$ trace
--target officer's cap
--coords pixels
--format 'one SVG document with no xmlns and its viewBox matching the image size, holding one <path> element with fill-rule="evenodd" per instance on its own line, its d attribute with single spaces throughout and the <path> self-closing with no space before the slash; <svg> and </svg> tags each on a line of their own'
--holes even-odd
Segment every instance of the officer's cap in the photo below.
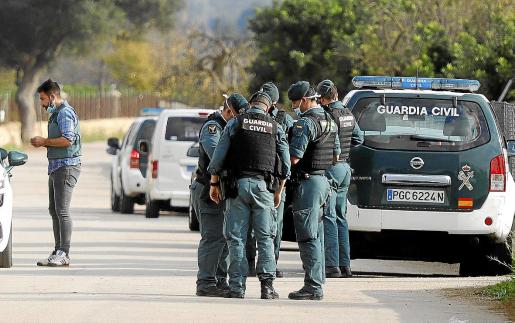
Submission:
<svg viewBox="0 0 515 323">
<path fill-rule="evenodd" d="M 273 103 L 277 103 L 279 100 L 279 92 L 277 86 L 272 82 L 268 82 L 262 85 L 262 90 L 268 94 L 271 98 Z"/>
<path fill-rule="evenodd" d="M 316 90 L 322 97 L 326 97 L 330 92 L 333 87 L 334 89 L 334 83 L 330 80 L 326 79 L 319 83 Z"/>
<path fill-rule="evenodd" d="M 248 107 L 248 101 L 241 94 L 237 93 L 233 93 L 229 95 L 230 96 L 224 95 L 226 99 L 227 104 L 237 112 L 240 113 L 247 109 Z"/>
<path fill-rule="evenodd" d="M 291 85 L 288 90 L 288 98 L 292 101 L 296 101 L 301 99 L 306 95 L 310 88 L 310 83 L 306 81 L 299 81 L 294 84 Z"/>
<path fill-rule="evenodd" d="M 262 90 L 260 90 L 252 95 L 250 99 L 250 103 L 258 103 L 256 102 L 262 103 L 269 107 L 273 104 L 272 99 L 270 95 L 266 92 Z"/>
</svg>

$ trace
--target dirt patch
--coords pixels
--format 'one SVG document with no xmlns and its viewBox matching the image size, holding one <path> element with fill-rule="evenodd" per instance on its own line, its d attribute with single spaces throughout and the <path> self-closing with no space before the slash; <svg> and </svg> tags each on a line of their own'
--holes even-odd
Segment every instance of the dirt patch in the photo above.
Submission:
<svg viewBox="0 0 515 323">
<path fill-rule="evenodd" d="M 497 299 L 491 295 L 487 293 L 484 287 L 473 287 L 475 288 L 451 289 L 444 289 L 443 294 L 447 297 L 456 299 L 462 302 L 466 302 L 471 303 L 476 305 L 485 306 L 491 311 L 495 313 L 504 314 L 509 322 L 515 322 L 515 299 L 510 299 L 502 301 Z"/>
</svg>

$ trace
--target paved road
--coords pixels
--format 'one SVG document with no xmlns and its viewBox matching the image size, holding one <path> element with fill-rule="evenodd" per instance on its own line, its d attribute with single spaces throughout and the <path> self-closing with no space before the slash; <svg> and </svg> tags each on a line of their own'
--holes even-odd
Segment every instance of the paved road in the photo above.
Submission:
<svg viewBox="0 0 515 323">
<path fill-rule="evenodd" d="M 296 251 L 283 251 L 279 264 L 286 273 L 286 277 L 276 280 L 276 287 L 281 296 L 281 300 L 267 301 L 259 300 L 259 284 L 256 278 L 249 278 L 246 300 L 200 298 L 195 296 L 196 254 L 199 233 L 188 232 L 186 214 L 166 213 L 158 219 L 145 219 L 140 206 L 134 215 L 113 214 L 109 208 L 109 156 L 104 153 L 104 143 L 93 143 L 84 146 L 83 170 L 73 202 L 74 233 L 72 247 L 72 266 L 67 269 L 39 268 L 35 266 L 36 260 L 47 256 L 52 247 L 51 221 L 47 212 L 46 162 L 43 150 L 29 150 L 30 161 L 27 165 L 14 170 L 13 184 L 15 192 L 14 245 L 14 268 L 0 271 L 0 322 L 241 322 L 245 321 L 286 322 L 396 321 L 415 322 L 503 321 L 503 317 L 484 308 L 445 298 L 441 289 L 484 285 L 494 283 L 502 278 L 457 278 L 457 265 L 413 262 L 357 260 L 352 263 L 355 271 L 377 273 L 357 276 L 351 279 L 330 279 L 325 286 L 325 299 L 321 302 L 291 301 L 286 298 L 288 293 L 302 286 L 301 262 Z M 435 275 L 440 276 L 420 277 L 404 274 Z M 295 243 L 286 243 L 287 248 L 295 250 Z M 397 273 L 402 275 L 388 276 L 380 273 Z"/>
</svg>

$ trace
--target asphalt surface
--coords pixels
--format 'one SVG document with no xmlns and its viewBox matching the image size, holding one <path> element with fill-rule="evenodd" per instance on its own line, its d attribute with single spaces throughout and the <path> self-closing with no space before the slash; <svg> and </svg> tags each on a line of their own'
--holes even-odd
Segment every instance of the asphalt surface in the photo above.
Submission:
<svg viewBox="0 0 515 323">
<path fill-rule="evenodd" d="M 195 297 L 197 233 L 188 231 L 186 213 L 164 212 L 159 219 L 145 219 L 142 207 L 137 207 L 134 215 L 113 214 L 109 207 L 109 178 L 110 156 L 106 154 L 104 142 L 84 145 L 82 171 L 72 204 L 74 227 L 71 255 L 72 265 L 68 268 L 44 268 L 35 266 L 37 260 L 47 257 L 53 246 L 51 222 L 47 209 L 47 182 L 45 150 L 29 150 L 29 163 L 13 171 L 12 183 L 15 192 L 13 230 L 14 268 L 0 271 L 0 322 L 288 322 L 365 322 L 370 321 L 393 322 L 500 322 L 506 320 L 501 314 L 492 312 L 484 306 L 446 298 L 442 289 L 484 286 L 504 279 L 499 277 L 461 278 L 456 276 L 458 266 L 438 263 L 392 261 L 355 260 L 352 264 L 356 277 L 349 279 L 329 279 L 324 286 L 324 301 L 292 301 L 287 299 L 288 293 L 301 287 L 303 279 L 302 267 L 295 243 L 285 243 L 278 267 L 286 272 L 285 278 L 277 279 L 274 285 L 282 298 L 278 300 L 259 300 L 259 283 L 256 278 L 248 278 L 246 298 L 242 300 Z"/>
</svg>

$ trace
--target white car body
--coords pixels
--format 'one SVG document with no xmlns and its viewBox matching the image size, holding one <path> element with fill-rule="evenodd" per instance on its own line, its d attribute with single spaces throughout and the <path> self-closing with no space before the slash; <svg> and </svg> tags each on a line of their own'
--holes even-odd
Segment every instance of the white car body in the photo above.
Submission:
<svg viewBox="0 0 515 323">
<path fill-rule="evenodd" d="M 147 197 L 150 201 L 163 201 L 172 207 L 185 208 L 189 207 L 189 198 L 190 196 L 189 187 L 191 179 L 191 174 L 195 169 L 197 165 L 198 159 L 186 156 L 187 150 L 198 138 L 200 127 L 206 119 L 214 110 L 208 109 L 172 109 L 170 110 L 164 110 L 159 116 L 152 140 L 152 147 L 149 158 L 148 172 L 146 189 Z M 178 123 L 183 122 L 181 118 L 191 118 L 192 121 L 198 119 L 195 124 L 191 123 L 191 127 L 186 126 L 183 130 L 190 133 L 187 134 L 188 140 L 182 140 L 176 136 L 165 138 L 167 131 L 167 125 L 170 120 Z M 157 164 L 157 170 L 154 169 Z"/>
<path fill-rule="evenodd" d="M 147 120 L 157 120 L 157 117 L 138 117 L 131 125 L 121 144 L 120 149 L 112 159 L 111 173 L 113 184 L 113 189 L 118 196 L 121 196 L 123 187 L 123 192 L 130 197 L 137 197 L 140 195 L 144 195 L 146 191 L 146 180 L 139 168 L 131 168 L 130 163 L 131 153 L 134 147 L 134 140 L 142 124 Z"/>
<path fill-rule="evenodd" d="M 12 216 L 12 202 L 13 196 L 12 190 L 9 179 L 9 175 L 2 165 L 0 163 L 0 223 L 1 231 L 0 248 L 0 252 L 3 252 L 6 248 L 8 244 L 11 232 Z"/>
</svg>

